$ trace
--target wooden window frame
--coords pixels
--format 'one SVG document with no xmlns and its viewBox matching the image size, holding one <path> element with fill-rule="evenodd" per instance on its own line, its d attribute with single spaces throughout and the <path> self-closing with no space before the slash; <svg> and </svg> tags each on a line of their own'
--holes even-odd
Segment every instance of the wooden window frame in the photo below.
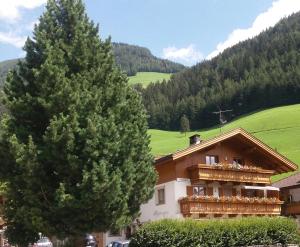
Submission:
<svg viewBox="0 0 300 247">
<path fill-rule="evenodd" d="M 164 205 L 166 202 L 165 187 L 160 187 L 156 189 L 156 205 Z M 159 200 L 161 199 L 160 196 L 160 191 L 163 191 L 163 200 Z"/>
<path fill-rule="evenodd" d="M 207 154 L 205 157 L 205 161 L 206 165 L 215 165 L 219 163 L 219 157 L 220 156 L 216 155 Z M 214 157 L 215 163 L 212 163 L 211 160 L 212 157 Z M 209 156 L 209 163 L 207 163 L 207 159 Z"/>
<path fill-rule="evenodd" d="M 192 186 L 193 188 L 193 192 L 192 194 L 196 196 L 205 196 L 206 194 L 206 187 L 203 185 L 194 185 Z M 199 188 L 201 188 L 202 194 L 199 193 Z M 194 193 L 195 192 L 197 193 Z"/>
</svg>

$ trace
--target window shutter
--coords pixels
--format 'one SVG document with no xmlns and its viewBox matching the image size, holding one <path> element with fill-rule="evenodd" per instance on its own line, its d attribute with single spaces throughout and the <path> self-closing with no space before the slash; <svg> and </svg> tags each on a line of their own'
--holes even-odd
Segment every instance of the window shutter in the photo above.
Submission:
<svg viewBox="0 0 300 247">
<path fill-rule="evenodd" d="M 224 191 L 222 187 L 219 187 L 219 195 L 220 197 L 224 196 Z"/>
<path fill-rule="evenodd" d="M 156 188 L 155 193 L 155 203 L 157 206 L 159 201 L 158 198 L 158 191 Z"/>
<path fill-rule="evenodd" d="M 236 188 L 232 188 L 232 196 L 237 196 L 237 192 Z"/>
<path fill-rule="evenodd" d="M 207 195 L 209 196 L 213 196 L 213 188 L 211 187 L 207 187 Z"/>
<path fill-rule="evenodd" d="M 186 189 L 187 196 L 192 196 L 193 194 L 193 186 L 187 186 Z"/>
<path fill-rule="evenodd" d="M 245 189 L 241 189 L 241 196 L 244 197 L 246 196 L 246 190 Z"/>
</svg>

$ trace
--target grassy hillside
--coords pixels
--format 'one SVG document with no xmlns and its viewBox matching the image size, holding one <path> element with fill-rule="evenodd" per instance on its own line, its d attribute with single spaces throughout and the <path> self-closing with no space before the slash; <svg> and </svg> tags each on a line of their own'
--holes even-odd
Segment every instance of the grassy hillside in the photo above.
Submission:
<svg viewBox="0 0 300 247">
<path fill-rule="evenodd" d="M 274 108 L 262 111 L 245 116 L 242 117 L 226 125 L 222 130 L 224 132 L 238 127 L 242 127 L 273 148 L 293 161 L 300 166 L 300 104 Z M 152 151 L 154 155 L 160 155 L 170 153 L 188 146 L 188 137 L 194 133 L 200 133 L 203 139 L 214 137 L 220 133 L 220 128 L 212 128 L 205 130 L 200 130 L 196 132 L 191 132 L 187 134 L 187 136 L 178 132 L 155 130 L 150 130 Z M 276 180 L 288 174 L 286 174 L 273 177 Z"/>
<path fill-rule="evenodd" d="M 171 75 L 170 73 L 166 73 L 150 72 L 139 72 L 134 76 L 130 76 L 129 79 L 129 84 L 132 84 L 141 83 L 145 88 L 149 83 L 153 82 L 162 81 L 163 79 L 168 80 L 170 79 Z"/>
</svg>

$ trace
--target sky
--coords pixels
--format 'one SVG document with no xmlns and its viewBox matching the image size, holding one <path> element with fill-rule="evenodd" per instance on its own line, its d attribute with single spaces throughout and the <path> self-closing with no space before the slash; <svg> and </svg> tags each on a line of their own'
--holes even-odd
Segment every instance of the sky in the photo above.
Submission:
<svg viewBox="0 0 300 247">
<path fill-rule="evenodd" d="M 96 23 L 100 24 L 100 38 L 104 39 L 111 36 L 113 42 L 120 42 L 137 45 L 149 48 L 155 56 L 164 58 L 190 66 L 205 59 L 207 60 L 217 55 L 225 49 L 239 42 L 255 36 L 266 29 L 275 25 L 279 20 L 300 10 L 300 0 L 176 0 L 83 0 L 89 17 Z M 38 19 L 45 9 L 46 0 L 0 0 L 0 61 L 26 56 L 22 48 L 27 37 L 32 35 L 34 24 L 38 23 Z"/>
</svg>

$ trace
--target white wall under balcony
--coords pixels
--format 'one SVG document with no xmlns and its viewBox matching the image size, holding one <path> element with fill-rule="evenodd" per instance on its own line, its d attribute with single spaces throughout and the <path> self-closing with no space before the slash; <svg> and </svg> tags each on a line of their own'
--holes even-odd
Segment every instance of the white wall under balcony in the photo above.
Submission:
<svg viewBox="0 0 300 247">
<path fill-rule="evenodd" d="M 165 183 L 155 186 L 155 192 L 153 197 L 145 204 L 141 205 L 141 214 L 139 219 L 141 223 L 167 218 L 182 218 L 180 211 L 180 207 L 178 201 L 179 198 L 186 196 L 186 187 L 191 184 L 189 179 L 185 179 L 177 178 L 177 180 Z M 164 188 L 165 190 L 165 203 L 157 206 L 157 189 Z"/>
</svg>

